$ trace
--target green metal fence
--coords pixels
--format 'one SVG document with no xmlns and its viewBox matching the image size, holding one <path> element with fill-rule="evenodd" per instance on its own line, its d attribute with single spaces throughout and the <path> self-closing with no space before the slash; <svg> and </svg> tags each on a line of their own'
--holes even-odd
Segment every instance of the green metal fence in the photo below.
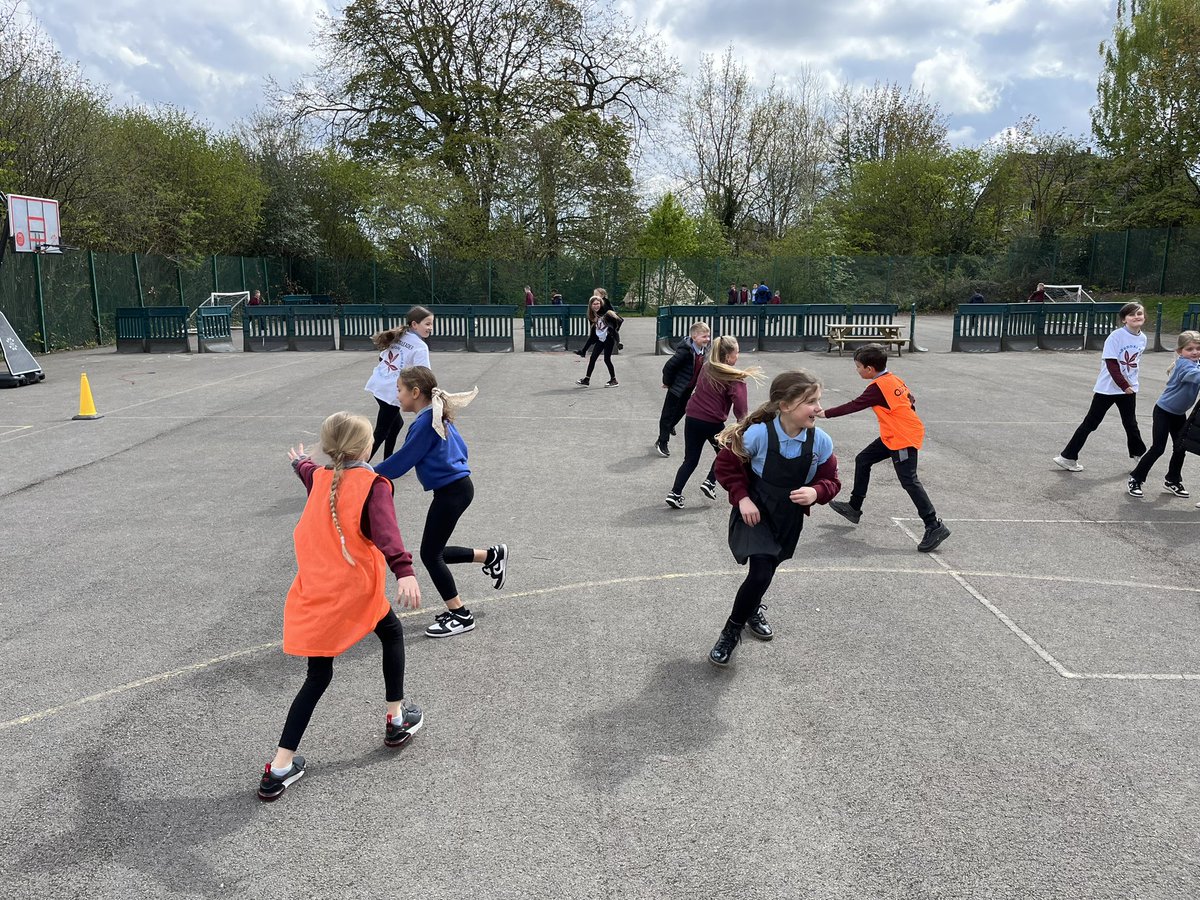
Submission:
<svg viewBox="0 0 1200 900">
<path fill-rule="evenodd" d="M 725 305 L 730 284 L 766 283 L 788 305 L 883 303 L 922 310 L 954 307 L 978 290 L 992 303 L 1022 302 L 1036 283 L 1083 284 L 1093 291 L 1184 295 L 1200 286 L 1200 229 L 1177 228 L 1097 233 L 1053 239 L 1020 239 L 1004 252 L 990 256 L 765 258 L 653 260 L 621 257 L 536 261 L 431 259 L 384 263 L 367 260 L 305 260 L 219 256 L 190 261 L 143 254 L 7 254 L 0 266 L 0 306 L 21 338 L 38 351 L 114 342 L 114 311 L 119 307 L 185 306 L 193 311 L 213 292 L 260 290 L 267 303 L 279 303 L 284 295 L 328 296 L 336 304 L 515 306 L 522 315 L 526 285 L 544 307 L 557 290 L 568 304 L 585 304 L 595 286 L 605 287 L 615 308 L 642 313 L 671 305 Z"/>
</svg>

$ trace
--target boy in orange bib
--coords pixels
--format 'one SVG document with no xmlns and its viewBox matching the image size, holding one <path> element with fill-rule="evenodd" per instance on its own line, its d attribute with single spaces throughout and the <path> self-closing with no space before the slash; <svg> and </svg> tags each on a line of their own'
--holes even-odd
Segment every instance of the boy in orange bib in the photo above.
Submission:
<svg viewBox="0 0 1200 900">
<path fill-rule="evenodd" d="M 931 552 L 950 536 L 950 531 L 938 517 L 935 509 L 917 475 L 917 456 L 923 441 L 924 427 L 915 412 L 914 398 L 902 380 L 887 370 L 887 355 L 884 346 L 869 343 L 854 352 L 854 361 L 860 377 L 872 383 L 856 400 L 822 411 L 821 416 L 833 418 L 870 408 L 877 414 L 881 436 L 856 455 L 853 485 L 849 502 L 833 500 L 829 507 L 854 524 L 858 524 L 869 484 L 871 467 L 890 457 L 900 482 L 912 500 L 925 526 L 925 533 L 918 546 L 920 552 Z"/>
<path fill-rule="evenodd" d="M 333 659 L 374 631 L 381 641 L 387 708 L 384 742 L 389 748 L 403 745 L 423 726 L 421 709 L 404 701 L 404 644 L 402 627 L 386 596 L 387 569 L 397 576 L 400 602 L 409 609 L 420 607 L 420 591 L 412 567 L 412 555 L 405 549 L 395 518 L 391 483 L 367 465 L 374 435 L 370 421 L 342 411 L 329 417 L 321 426 L 321 446 L 332 465 L 319 467 L 305 454 L 303 445 L 287 454 L 308 492 L 308 501 L 293 535 L 298 569 L 284 607 L 283 649 L 286 654 L 308 657 L 308 675 L 290 708 L 275 757 L 265 768 L 257 792 L 260 799 L 272 802 L 304 774 L 305 760 L 295 752 L 317 704 L 333 677 Z"/>
</svg>

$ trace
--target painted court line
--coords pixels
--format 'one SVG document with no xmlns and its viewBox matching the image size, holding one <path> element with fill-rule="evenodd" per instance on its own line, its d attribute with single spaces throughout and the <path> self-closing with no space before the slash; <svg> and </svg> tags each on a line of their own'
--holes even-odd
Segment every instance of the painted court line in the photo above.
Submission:
<svg viewBox="0 0 1200 900">
<path fill-rule="evenodd" d="M 1183 681 L 1200 680 L 1200 674 L 1182 673 L 1076 673 L 1069 670 L 1000 609 L 965 579 L 962 573 L 951 569 L 937 552 L 928 555 L 969 594 L 983 606 L 1062 677 L 1072 679 Z M 895 524 L 917 544 L 921 538 L 902 522 L 909 521 L 893 517 Z M 1049 576 L 1036 576 L 1040 580 L 1060 580 Z M 1087 583 L 1102 583 L 1087 579 L 1078 579 Z M 1006 575 L 999 577 L 1020 577 Z M 1161 586 L 1152 585 L 1155 589 Z"/>
<path fill-rule="evenodd" d="M 1025 580 L 1046 580 L 1110 585 L 1116 587 L 1137 587 L 1195 593 L 1200 593 L 1200 588 L 1072 578 L 1061 576 L 1028 576 L 989 572 L 961 572 L 951 568 L 935 553 L 928 556 L 941 567 L 935 570 L 924 568 L 818 566 L 780 567 L 777 574 L 862 574 L 934 576 L 952 578 L 1036 652 L 1063 677 L 1077 679 L 1137 680 L 1200 680 L 1200 675 L 1187 674 L 1107 673 L 1070 673 L 1000 610 L 966 581 L 963 576 L 1015 578 Z M 169 671 L 149 676 L 62 704 L 0 723 L 0 730 L 38 721 L 153 684 L 186 674 L 200 671 L 227 661 L 281 647 L 283 641 L 275 641 L 235 651 Z M 671 573 L 580 582 L 505 594 L 490 598 L 477 598 L 471 606 L 503 600 L 513 600 L 571 591 L 641 583 L 716 577 L 741 577 L 745 570 L 717 570 L 705 572 Z M 413 610 L 402 610 L 396 615 L 403 619 L 432 614 L 429 607 Z M 895 520 L 914 542 L 919 540 L 910 530 Z"/>
</svg>

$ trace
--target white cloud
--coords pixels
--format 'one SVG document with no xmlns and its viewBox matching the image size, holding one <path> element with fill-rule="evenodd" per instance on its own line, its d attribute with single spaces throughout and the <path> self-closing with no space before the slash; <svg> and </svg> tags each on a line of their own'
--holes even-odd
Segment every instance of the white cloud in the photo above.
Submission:
<svg viewBox="0 0 1200 900">
<path fill-rule="evenodd" d="M 911 82 L 916 87 L 922 87 L 932 99 L 938 102 L 947 113 L 954 114 L 988 113 L 995 107 L 999 98 L 999 90 L 982 78 L 964 52 L 960 50 L 947 51 L 939 47 L 933 56 L 922 60 L 914 66 Z"/>
</svg>

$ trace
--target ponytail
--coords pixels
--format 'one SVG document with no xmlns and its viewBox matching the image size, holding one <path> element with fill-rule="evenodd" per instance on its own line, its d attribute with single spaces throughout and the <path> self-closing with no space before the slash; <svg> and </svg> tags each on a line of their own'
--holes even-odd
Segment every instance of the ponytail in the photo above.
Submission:
<svg viewBox="0 0 1200 900">
<path fill-rule="evenodd" d="M 744 434 L 751 425 L 771 422 L 778 416 L 781 404 L 805 400 L 815 395 L 820 388 L 820 383 L 816 376 L 806 370 L 794 370 L 777 375 L 771 383 L 768 400 L 746 416 L 743 420 L 727 427 L 717 437 L 718 442 L 745 462 L 749 458 L 744 445 Z"/>
</svg>

